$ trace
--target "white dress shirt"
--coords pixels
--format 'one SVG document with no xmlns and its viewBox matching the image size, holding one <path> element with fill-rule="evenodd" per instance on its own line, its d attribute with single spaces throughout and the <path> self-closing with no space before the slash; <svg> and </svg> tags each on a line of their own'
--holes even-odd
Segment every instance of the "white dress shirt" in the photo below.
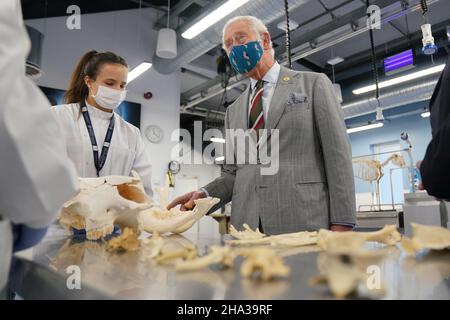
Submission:
<svg viewBox="0 0 450 320">
<path fill-rule="evenodd" d="M 279 76 L 281 67 L 280 67 L 279 63 L 275 61 L 274 65 L 270 68 L 263 78 L 264 84 L 264 89 L 262 98 L 264 117 L 264 121 L 267 123 L 269 109 L 270 105 L 273 95 Z M 250 78 L 251 85 L 250 98 L 251 99 L 253 91 L 257 83 L 257 80 Z"/>
<path fill-rule="evenodd" d="M 139 129 L 127 122 L 116 113 L 113 135 L 105 163 L 100 172 L 100 176 L 117 175 L 130 176 L 132 169 L 136 171 L 142 179 L 145 190 L 148 195 L 152 196 L 151 179 L 151 164 L 150 159 L 144 148 L 144 144 Z M 97 177 L 91 142 L 84 119 L 80 111 L 79 104 L 72 104 L 60 105 L 52 107 L 60 122 L 64 135 L 64 139 L 68 156 L 73 162 L 80 177 Z M 112 113 L 106 112 L 89 105 L 86 103 L 93 127 L 99 151 L 99 159 L 100 157 L 103 144 L 110 121 Z"/>
</svg>

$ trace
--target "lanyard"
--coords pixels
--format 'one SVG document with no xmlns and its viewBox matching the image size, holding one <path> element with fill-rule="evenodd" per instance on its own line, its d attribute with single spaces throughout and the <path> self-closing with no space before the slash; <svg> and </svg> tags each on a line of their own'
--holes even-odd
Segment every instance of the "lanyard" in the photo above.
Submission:
<svg viewBox="0 0 450 320">
<path fill-rule="evenodd" d="M 91 142 L 93 153 L 95 166 L 97 174 L 97 177 L 99 177 L 99 174 L 104 165 L 105 164 L 110 145 L 114 129 L 114 112 L 113 112 L 104 141 L 101 154 L 99 160 L 98 153 L 98 147 L 89 113 L 86 105 L 83 102 L 81 105 L 81 111 L 88 131 Z"/>
</svg>

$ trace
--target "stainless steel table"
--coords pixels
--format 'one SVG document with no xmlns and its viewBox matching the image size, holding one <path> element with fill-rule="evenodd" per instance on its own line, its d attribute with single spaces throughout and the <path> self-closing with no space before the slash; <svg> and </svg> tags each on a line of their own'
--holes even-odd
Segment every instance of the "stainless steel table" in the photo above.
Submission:
<svg viewBox="0 0 450 320">
<path fill-rule="evenodd" d="M 291 268 L 291 275 L 287 278 L 266 283 L 242 278 L 239 274 L 239 266 L 242 260 L 238 259 L 234 270 L 224 270 L 219 267 L 211 267 L 203 271 L 187 273 L 176 273 L 172 266 L 157 266 L 150 260 L 144 258 L 142 251 L 118 253 L 107 252 L 105 242 L 78 241 L 67 237 L 56 224 L 51 229 L 44 241 L 34 248 L 32 261 L 17 258 L 13 266 L 11 286 L 19 295 L 26 299 L 220 299 L 332 299 L 326 286 L 313 288 L 308 285 L 308 278 L 318 274 L 317 263 L 317 250 L 316 246 L 291 249 L 283 253 L 286 262 Z M 440 252 L 426 252 L 414 259 L 404 257 L 399 249 L 394 249 L 389 257 L 380 265 L 382 278 L 387 290 L 386 299 L 450 299 L 450 251 Z M 221 244 L 221 237 L 196 235 L 188 236 L 170 236 L 171 241 L 197 244 L 200 252 L 204 252 L 210 244 Z M 68 267 L 74 265 L 80 267 L 81 289 L 68 289 L 67 283 L 71 274 L 66 273 Z"/>
</svg>

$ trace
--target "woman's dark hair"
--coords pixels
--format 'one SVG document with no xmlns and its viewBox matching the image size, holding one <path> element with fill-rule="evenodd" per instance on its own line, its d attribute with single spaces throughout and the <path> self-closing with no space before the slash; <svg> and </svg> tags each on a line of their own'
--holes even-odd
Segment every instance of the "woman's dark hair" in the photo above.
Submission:
<svg viewBox="0 0 450 320">
<path fill-rule="evenodd" d="M 128 67 L 126 60 L 112 52 L 99 52 L 92 50 L 83 55 L 78 62 L 71 76 L 68 88 L 64 95 L 64 99 L 66 103 L 79 103 L 88 97 L 89 91 L 84 81 L 86 75 L 95 80 L 103 64 L 119 64 Z"/>
</svg>

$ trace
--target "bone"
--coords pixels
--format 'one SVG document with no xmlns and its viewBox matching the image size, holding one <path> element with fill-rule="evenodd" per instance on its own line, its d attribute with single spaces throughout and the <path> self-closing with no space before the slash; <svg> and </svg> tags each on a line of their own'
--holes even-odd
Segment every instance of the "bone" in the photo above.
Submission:
<svg viewBox="0 0 450 320">
<path fill-rule="evenodd" d="M 150 233 L 157 233 L 161 235 L 169 232 L 176 233 L 180 233 L 186 231 L 187 224 L 191 226 L 208 212 L 215 204 L 219 202 L 220 199 L 208 197 L 209 198 L 198 199 L 194 201 L 196 205 L 192 211 L 182 211 L 178 208 L 172 208 L 170 211 L 165 209 L 154 207 L 139 213 L 139 223 L 140 229 Z"/>
<path fill-rule="evenodd" d="M 245 257 L 245 259 L 241 266 L 240 272 L 243 277 L 250 278 L 258 278 L 264 281 L 269 281 L 278 277 L 287 277 L 290 273 L 290 268 L 284 264 L 283 259 L 277 255 L 273 249 L 265 247 L 266 248 L 261 248 L 241 249 L 236 253 Z"/>
<path fill-rule="evenodd" d="M 370 275 L 367 271 L 369 266 L 379 266 L 381 262 L 388 253 L 389 249 L 371 250 L 360 248 L 355 250 L 350 250 L 346 253 L 331 251 L 321 252 L 318 257 L 318 267 L 320 274 L 309 279 L 309 285 L 313 287 L 322 284 L 327 284 L 331 292 L 336 298 L 341 299 L 345 298 L 352 293 L 358 293 L 358 286 L 361 284 L 366 285 L 366 291 L 367 295 L 375 297 L 381 296 L 384 292 L 383 285 L 380 279 L 379 288 L 376 283 L 373 288 L 367 286 L 368 282 L 368 278 Z"/>
<path fill-rule="evenodd" d="M 395 225 L 387 225 L 382 229 L 375 232 L 335 232 L 323 229 L 319 230 L 317 239 L 317 243 L 322 249 L 327 250 L 333 249 L 336 250 L 340 249 L 345 250 L 354 250 L 363 246 L 366 241 L 373 241 L 383 243 L 389 245 L 394 245 L 401 240 L 401 235 L 397 230 Z"/>
<path fill-rule="evenodd" d="M 406 253 L 410 255 L 415 255 L 419 251 L 425 249 L 438 250 L 442 250 L 450 248 L 450 230 L 444 228 L 439 226 L 429 226 L 412 223 L 411 224 L 413 236 L 412 239 L 405 237 L 402 239 L 401 246 Z"/>
<path fill-rule="evenodd" d="M 168 251 L 169 252 L 163 252 L 158 256 L 155 258 L 155 262 L 159 264 L 164 264 L 173 262 L 174 260 L 181 259 L 184 261 L 188 260 L 192 260 L 196 258 L 197 256 L 197 248 L 195 245 L 191 245 L 181 249 Z"/>
<path fill-rule="evenodd" d="M 108 250 L 113 251 L 118 251 L 122 250 L 131 251 L 137 251 L 140 247 L 140 242 L 138 238 L 140 233 L 139 231 L 131 228 L 124 228 L 121 235 L 117 237 L 113 238 L 107 242 L 107 246 Z"/>
<path fill-rule="evenodd" d="M 229 268 L 233 266 L 233 262 L 236 256 L 230 247 L 226 246 L 211 246 L 209 253 L 199 258 L 188 261 L 183 262 L 176 265 L 176 271 L 181 272 L 186 272 L 200 270 L 208 267 L 213 264 L 221 264 L 225 267 Z"/>
<path fill-rule="evenodd" d="M 237 246 L 264 245 L 293 247 L 300 246 L 311 245 L 316 243 L 317 232 L 305 232 L 307 231 L 292 233 L 282 234 L 271 236 L 266 236 L 259 232 L 258 228 L 256 231 L 251 230 L 249 226 L 245 224 L 244 227 L 245 231 L 237 231 L 234 227 L 230 228 L 230 234 L 236 238 L 239 238 L 236 240 L 230 240 L 226 241 L 228 245 Z"/>
<path fill-rule="evenodd" d="M 230 235 L 237 239 L 242 240 L 251 240 L 260 239 L 266 237 L 266 235 L 265 234 L 260 232 L 258 228 L 254 231 L 246 224 L 243 225 L 245 231 L 238 231 L 232 224 L 230 227 Z"/>
</svg>

